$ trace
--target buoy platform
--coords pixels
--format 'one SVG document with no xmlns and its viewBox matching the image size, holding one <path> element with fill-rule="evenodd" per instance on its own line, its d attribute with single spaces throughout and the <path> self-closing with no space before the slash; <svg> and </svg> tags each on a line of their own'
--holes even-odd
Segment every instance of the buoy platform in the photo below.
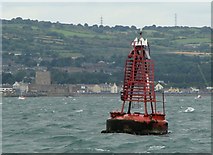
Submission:
<svg viewBox="0 0 213 155">
<path fill-rule="evenodd" d="M 140 135 L 158 135 L 167 134 L 168 130 L 168 123 L 165 119 L 165 115 L 161 114 L 154 114 L 146 115 L 138 113 L 127 114 L 125 113 L 115 112 L 111 112 L 111 118 L 107 120 L 106 126 L 106 130 L 102 131 L 102 133 L 126 133 Z"/>
<path fill-rule="evenodd" d="M 121 100 L 123 101 L 121 111 L 116 111 L 110 112 L 110 118 L 106 122 L 106 130 L 102 131 L 102 133 L 125 133 L 141 135 L 146 135 L 155 134 L 160 135 L 168 133 L 168 123 L 165 118 L 166 114 L 165 113 L 165 109 L 164 92 L 162 98 L 162 104 L 158 101 L 156 99 L 154 84 L 154 63 L 150 55 L 150 51 L 149 44 L 146 39 L 142 38 L 142 32 L 140 32 L 140 39 L 136 38 L 132 43 L 133 48 L 128 55 L 125 65 L 124 78 L 123 88 L 121 92 Z M 143 112 L 132 112 L 132 105 L 135 103 L 139 104 L 143 106 Z M 128 107 L 126 113 L 125 111 L 125 107 Z M 157 111 L 161 108 L 161 111 Z"/>
</svg>

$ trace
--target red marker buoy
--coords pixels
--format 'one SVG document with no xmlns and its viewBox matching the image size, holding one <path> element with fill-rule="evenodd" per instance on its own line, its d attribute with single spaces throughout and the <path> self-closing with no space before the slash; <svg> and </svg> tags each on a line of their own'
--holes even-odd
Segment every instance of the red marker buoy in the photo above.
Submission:
<svg viewBox="0 0 213 155">
<path fill-rule="evenodd" d="M 168 123 L 165 118 L 165 114 L 164 93 L 163 96 L 162 112 L 157 111 L 157 107 L 159 107 L 159 102 L 156 101 L 156 95 L 154 89 L 154 63 L 150 56 L 150 50 L 148 42 L 142 36 L 142 31 L 140 34 L 140 39 L 136 38 L 132 43 L 133 49 L 128 55 L 127 60 L 126 58 L 124 77 L 123 90 L 121 93 L 121 100 L 123 101 L 121 111 L 110 112 L 110 117 L 106 123 L 106 130 L 102 131 L 102 133 L 115 133 L 113 132 L 122 133 L 126 133 L 142 135 L 153 134 L 164 134 L 168 133 Z M 132 104 L 136 102 L 143 105 L 144 112 L 132 112 Z M 125 106 L 127 104 L 127 110 L 125 113 Z"/>
</svg>

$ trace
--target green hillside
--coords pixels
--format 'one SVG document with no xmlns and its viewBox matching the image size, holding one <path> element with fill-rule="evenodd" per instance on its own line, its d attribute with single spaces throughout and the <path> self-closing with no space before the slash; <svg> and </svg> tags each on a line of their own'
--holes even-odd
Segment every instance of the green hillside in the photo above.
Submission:
<svg viewBox="0 0 213 155">
<path fill-rule="evenodd" d="M 3 83 L 11 83 L 22 80 L 26 82 L 33 82 L 33 77 L 37 69 L 46 69 L 51 71 L 53 83 L 94 83 L 115 82 L 121 84 L 123 79 L 123 69 L 125 58 L 132 47 L 130 45 L 134 38 L 138 37 L 139 29 L 134 26 L 120 26 L 118 25 L 113 27 L 96 25 L 90 26 L 88 24 L 80 25 L 54 23 L 34 20 L 24 20 L 20 18 L 9 20 L 2 20 L 3 77 Z M 211 41 L 211 28 L 207 27 L 198 28 L 194 27 L 158 27 L 154 25 L 152 26 L 147 26 L 143 28 L 143 37 L 148 39 L 151 49 L 151 55 L 155 62 L 156 75 L 155 80 L 165 81 L 170 86 L 186 87 L 191 86 L 203 87 L 210 85 L 211 75 L 210 55 L 211 51 L 210 45 Z M 178 54 L 175 52 L 183 52 L 185 51 L 191 54 Z M 201 76 L 202 72 L 205 76 L 205 79 Z M 75 70 L 71 69 L 75 66 Z M 198 68 L 200 65 L 201 71 Z"/>
</svg>

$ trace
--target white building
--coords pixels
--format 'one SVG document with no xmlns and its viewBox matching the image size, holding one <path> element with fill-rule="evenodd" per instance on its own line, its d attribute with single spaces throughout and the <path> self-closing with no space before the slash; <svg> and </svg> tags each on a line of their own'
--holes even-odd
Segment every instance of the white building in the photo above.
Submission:
<svg viewBox="0 0 213 155">
<path fill-rule="evenodd" d="M 111 87 L 111 91 L 109 92 L 114 93 L 118 93 L 118 88 L 116 84 L 114 83 Z"/>
<path fill-rule="evenodd" d="M 6 88 L 0 88 L 0 92 L 3 93 L 8 92 L 12 92 L 13 90 L 13 88 L 8 88 L 10 87 Z"/>
<path fill-rule="evenodd" d="M 118 93 L 118 88 L 116 84 L 114 82 L 113 86 L 112 84 L 108 84 L 107 83 L 103 84 L 99 84 L 87 85 L 86 84 L 87 90 L 86 92 L 93 93 Z"/>
<path fill-rule="evenodd" d="M 190 92 L 197 92 L 198 94 L 199 90 L 199 89 L 191 87 L 190 88 Z"/>
<path fill-rule="evenodd" d="M 21 92 L 28 92 L 29 90 L 28 84 L 21 82 L 15 82 L 13 85 L 13 89 L 17 90 Z"/>
<path fill-rule="evenodd" d="M 206 87 L 207 90 L 213 90 L 213 87 Z"/>
<path fill-rule="evenodd" d="M 164 88 L 159 82 L 157 85 L 156 83 L 155 90 L 155 91 L 159 91 L 163 89 Z"/>
<path fill-rule="evenodd" d="M 100 93 L 101 91 L 101 89 L 99 85 L 95 84 L 96 85 L 87 85 L 88 92 L 95 93 Z"/>
</svg>

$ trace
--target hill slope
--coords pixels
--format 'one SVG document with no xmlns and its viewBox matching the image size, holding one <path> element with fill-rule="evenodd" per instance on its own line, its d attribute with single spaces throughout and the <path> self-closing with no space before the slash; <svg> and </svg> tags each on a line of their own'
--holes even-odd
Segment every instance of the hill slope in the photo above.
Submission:
<svg viewBox="0 0 213 155">
<path fill-rule="evenodd" d="M 122 83 L 123 77 L 123 68 L 125 57 L 131 49 L 130 43 L 134 38 L 138 36 L 139 29 L 134 26 L 130 27 L 118 26 L 113 27 L 96 25 L 90 26 L 86 24 L 82 25 L 65 24 L 40 21 L 24 20 L 20 18 L 9 20 L 2 20 L 3 66 L 3 83 L 10 83 L 22 80 L 32 82 L 36 69 L 47 69 L 51 71 L 53 83 L 94 83 L 113 82 Z M 143 36 L 148 39 L 151 46 L 151 53 L 152 57 L 155 61 L 156 81 L 163 80 L 171 86 L 187 87 L 188 86 L 198 86 L 203 87 L 210 84 L 211 78 L 210 74 L 211 70 L 210 60 L 210 56 L 211 30 L 209 27 L 195 28 L 197 27 L 158 27 L 154 26 L 147 26 L 143 28 Z M 9 82 L 7 76 L 11 77 Z M 188 53 L 179 53 L 184 51 Z M 205 79 L 201 75 L 204 74 Z"/>
</svg>

